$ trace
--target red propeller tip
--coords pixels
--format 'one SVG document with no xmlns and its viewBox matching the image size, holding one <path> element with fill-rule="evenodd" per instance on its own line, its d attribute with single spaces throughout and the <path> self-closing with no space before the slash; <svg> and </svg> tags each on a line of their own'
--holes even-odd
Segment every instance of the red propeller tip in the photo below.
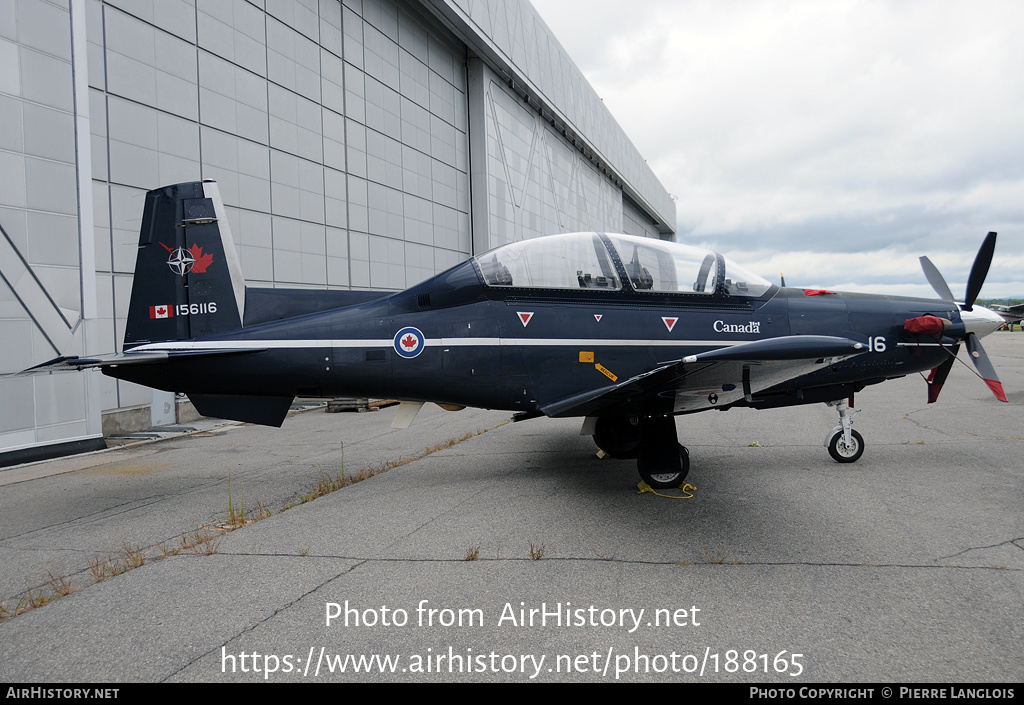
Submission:
<svg viewBox="0 0 1024 705">
<path fill-rule="evenodd" d="M 985 382 L 998 400 L 1002 402 L 1009 402 L 1006 396 L 1001 382 L 997 380 L 990 380 L 986 379 Z"/>
</svg>

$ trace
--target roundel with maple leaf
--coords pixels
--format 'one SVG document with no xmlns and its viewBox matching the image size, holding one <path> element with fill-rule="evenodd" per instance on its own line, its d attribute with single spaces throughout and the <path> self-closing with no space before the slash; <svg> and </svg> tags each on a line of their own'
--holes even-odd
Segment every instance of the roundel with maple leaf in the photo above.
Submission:
<svg viewBox="0 0 1024 705">
<path fill-rule="evenodd" d="M 409 359 L 417 357 L 423 351 L 425 339 L 421 331 L 414 327 L 406 327 L 398 331 L 394 339 L 394 348 L 399 355 L 404 358 Z"/>
</svg>

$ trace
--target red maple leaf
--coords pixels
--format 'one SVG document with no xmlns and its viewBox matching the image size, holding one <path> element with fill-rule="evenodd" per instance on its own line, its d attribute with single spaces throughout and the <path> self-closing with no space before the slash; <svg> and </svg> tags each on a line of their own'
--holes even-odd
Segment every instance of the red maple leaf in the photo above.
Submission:
<svg viewBox="0 0 1024 705">
<path fill-rule="evenodd" d="M 191 272 L 198 273 L 205 273 L 207 268 L 213 263 L 213 257 L 212 253 L 203 253 L 202 249 L 198 244 L 194 243 L 192 247 L 188 249 L 189 252 L 195 260 L 192 266 Z"/>
<path fill-rule="evenodd" d="M 409 348 L 413 348 L 417 342 L 415 337 L 411 335 L 407 335 L 402 341 L 403 347 Z"/>
</svg>

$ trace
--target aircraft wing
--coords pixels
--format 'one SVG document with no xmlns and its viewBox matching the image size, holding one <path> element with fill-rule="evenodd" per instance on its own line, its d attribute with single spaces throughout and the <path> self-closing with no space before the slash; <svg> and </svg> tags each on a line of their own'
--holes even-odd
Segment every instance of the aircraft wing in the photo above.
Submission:
<svg viewBox="0 0 1024 705">
<path fill-rule="evenodd" d="M 1011 323 L 1016 323 L 1024 319 L 1024 303 L 1011 306 L 1007 306 L 993 305 L 991 308 L 1008 322 Z"/>
<path fill-rule="evenodd" d="M 837 361 L 867 351 L 867 345 L 842 337 L 808 335 L 778 337 L 720 348 L 668 362 L 650 371 L 624 381 L 561 399 L 542 406 L 540 410 L 549 417 L 590 416 L 614 413 L 652 411 L 670 413 L 720 407 L 819 369 Z"/>
</svg>

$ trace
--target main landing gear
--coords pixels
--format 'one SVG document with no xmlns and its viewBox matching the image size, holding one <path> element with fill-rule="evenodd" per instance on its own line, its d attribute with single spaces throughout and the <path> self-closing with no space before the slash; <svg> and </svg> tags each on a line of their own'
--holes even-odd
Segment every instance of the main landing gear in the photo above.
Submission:
<svg viewBox="0 0 1024 705">
<path fill-rule="evenodd" d="M 674 417 L 668 416 L 643 418 L 631 417 L 602 417 L 597 419 L 593 436 L 598 447 L 607 454 L 618 459 L 636 459 L 639 473 L 644 481 L 653 489 L 666 489 L 679 487 L 689 472 L 689 457 L 687 449 L 678 442 Z"/>
<path fill-rule="evenodd" d="M 688 450 L 678 442 L 674 416 L 656 416 L 652 417 L 588 417 L 581 434 L 592 434 L 596 445 L 609 456 L 619 459 L 636 459 L 640 476 L 652 489 L 666 489 L 679 487 L 688 475 L 690 464 Z M 838 411 L 841 423 L 828 434 L 824 444 L 832 458 L 838 463 L 853 463 L 861 458 L 865 446 L 863 437 L 852 428 L 853 416 L 860 411 L 852 407 L 853 397 L 826 403 Z"/>
<path fill-rule="evenodd" d="M 833 429 L 826 438 L 824 445 L 833 459 L 840 463 L 852 463 L 857 461 L 862 455 L 864 451 L 864 441 L 860 433 L 852 429 L 853 416 L 860 410 L 852 408 L 853 397 L 848 400 L 844 399 L 830 402 L 826 402 L 828 406 L 836 408 L 839 412 L 841 424 Z"/>
</svg>

